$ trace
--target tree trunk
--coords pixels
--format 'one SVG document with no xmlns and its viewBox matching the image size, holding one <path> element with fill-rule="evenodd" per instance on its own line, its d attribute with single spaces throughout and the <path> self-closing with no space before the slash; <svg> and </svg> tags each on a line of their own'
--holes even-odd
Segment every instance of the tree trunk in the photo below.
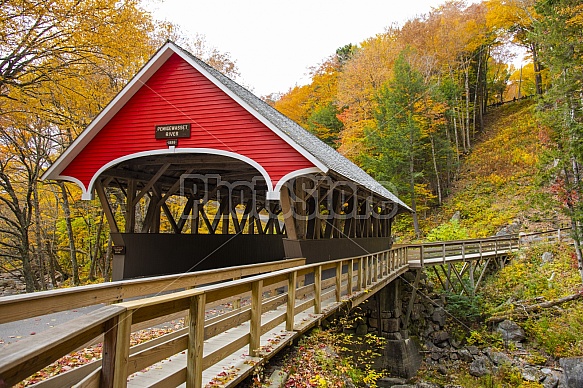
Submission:
<svg viewBox="0 0 583 388">
<path fill-rule="evenodd" d="M 540 61 L 538 57 L 538 49 L 536 44 L 532 43 L 530 47 L 531 53 L 533 60 L 533 64 L 535 75 L 535 84 L 536 94 L 540 96 L 543 94 L 542 79 L 542 73 L 541 75 L 542 66 Z"/>
<path fill-rule="evenodd" d="M 410 130 L 409 159 L 409 178 L 411 201 L 411 208 L 413 211 L 413 219 L 415 234 L 418 239 L 421 235 L 416 207 L 415 185 L 414 152 L 414 127 L 412 123 L 412 118 L 409 121 Z"/>
<path fill-rule="evenodd" d="M 91 259 L 90 268 L 89 278 L 91 281 L 95 280 L 96 264 L 99 254 L 100 240 L 103 227 L 104 216 L 104 212 L 102 209 L 100 218 L 100 222 L 98 226 L 95 244 L 93 252 Z"/>
<path fill-rule="evenodd" d="M 469 75 L 469 66 L 466 66 L 465 73 L 465 84 L 466 104 L 465 109 L 466 107 L 465 120 L 466 120 L 465 127 L 465 132 L 464 136 L 465 140 L 463 146 L 464 152 L 468 152 L 469 148 L 470 120 L 470 98 Z"/>
<path fill-rule="evenodd" d="M 79 270 L 77 259 L 77 253 L 74 238 L 71 216 L 70 208 L 67 191 L 64 183 L 59 181 L 59 185 L 61 189 L 62 199 L 62 207 L 64 212 L 69 242 L 70 257 L 72 268 L 73 282 L 75 286 L 80 285 Z"/>
<path fill-rule="evenodd" d="M 435 147 L 433 136 L 429 135 L 432 153 L 432 155 L 433 165 L 436 178 L 436 184 L 438 196 L 438 202 L 440 206 L 442 203 L 442 195 L 441 188 L 440 177 L 436 160 L 436 156 Z"/>
<path fill-rule="evenodd" d="M 44 246 L 42 236 L 40 207 L 38 195 L 38 187 L 36 183 L 35 183 L 32 189 L 33 199 L 33 203 L 35 218 L 35 230 L 36 252 L 37 262 L 39 267 L 39 271 L 40 285 L 43 290 L 47 290 L 45 275 L 44 250 Z"/>
</svg>

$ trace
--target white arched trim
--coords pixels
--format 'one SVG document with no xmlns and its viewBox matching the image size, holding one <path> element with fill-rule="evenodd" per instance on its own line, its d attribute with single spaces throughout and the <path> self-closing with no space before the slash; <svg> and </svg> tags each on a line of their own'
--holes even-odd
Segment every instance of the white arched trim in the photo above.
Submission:
<svg viewBox="0 0 583 388">
<path fill-rule="evenodd" d="M 319 174 L 324 173 L 322 170 L 316 167 L 309 167 L 311 168 L 306 168 L 293 171 L 283 176 L 277 183 L 274 189 L 274 192 L 277 193 L 277 199 L 279 199 L 280 190 L 285 183 L 294 178 L 300 176 L 310 174 Z M 270 199 L 272 198 L 267 198 Z"/>
<path fill-rule="evenodd" d="M 243 155 L 233 152 L 209 148 L 173 148 L 145 151 L 126 155 L 111 161 L 101 167 L 93 176 L 87 188 L 86 189 L 82 182 L 75 178 L 68 176 L 60 176 L 57 178 L 74 182 L 83 190 L 82 199 L 88 200 L 92 198 L 93 187 L 98 177 L 106 170 L 116 165 L 125 161 L 147 156 L 171 154 L 210 154 L 228 157 L 240 160 L 256 169 L 263 177 L 268 187 L 267 197 L 273 196 L 273 184 L 271 178 L 265 169 L 259 163 L 252 159 Z"/>
</svg>

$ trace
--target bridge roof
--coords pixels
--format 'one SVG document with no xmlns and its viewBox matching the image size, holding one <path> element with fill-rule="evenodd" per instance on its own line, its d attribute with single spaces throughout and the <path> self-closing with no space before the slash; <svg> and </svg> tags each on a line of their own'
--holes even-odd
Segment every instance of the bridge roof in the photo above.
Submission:
<svg viewBox="0 0 583 388">
<path fill-rule="evenodd" d="M 143 149 L 130 148 L 122 152 L 113 147 L 109 152 L 111 156 L 104 157 L 105 152 L 86 150 L 97 143 L 102 148 L 106 140 L 99 141 L 100 132 L 108 130 L 120 137 L 120 128 L 115 126 L 114 119 L 123 115 L 132 100 L 147 92 L 146 88 L 153 89 L 154 80 L 172 61 L 186 63 L 199 75 L 203 76 L 245 111 L 265 129 L 272 130 L 264 132 L 262 136 L 277 135 L 284 143 L 273 146 L 272 153 L 277 154 L 286 151 L 295 163 L 280 158 L 276 161 L 265 162 L 252 151 L 241 151 L 229 152 L 218 149 L 219 154 L 228 156 L 241 155 L 240 160 L 257 162 L 256 168 L 266 177 L 273 198 L 277 198 L 280 186 L 287 180 L 303 174 L 317 172 L 325 174 L 332 172 L 339 178 L 355 183 L 369 190 L 380 197 L 398 204 L 402 210 L 412 210 L 392 193 L 352 162 L 312 134 L 234 81 L 172 42 L 167 42 L 80 135 L 43 175 L 43 179 L 59 179 L 73 181 L 81 187 L 84 193 L 84 198 L 90 198 L 94 182 L 98 175 L 108 167 L 132 157 L 168 152 L 186 152 L 203 149 L 190 146 L 181 139 L 181 146 L 167 148 L 165 143 L 132 142 Z M 215 152 L 208 149 L 221 148 L 220 144 L 226 144 L 217 131 L 215 134 L 209 133 L 210 137 L 215 137 L 220 146 L 205 147 L 203 152 Z M 191 84 L 186 91 L 198 88 L 200 84 Z M 151 128 L 161 122 L 149 122 Z M 243 129 L 238 129 L 241 136 L 246 136 Z M 159 96 L 163 88 L 153 91 Z M 153 129 L 149 129 L 148 137 L 153 133 Z M 166 102 L 168 97 L 162 96 Z M 181 150 L 182 143 L 186 146 Z"/>
</svg>

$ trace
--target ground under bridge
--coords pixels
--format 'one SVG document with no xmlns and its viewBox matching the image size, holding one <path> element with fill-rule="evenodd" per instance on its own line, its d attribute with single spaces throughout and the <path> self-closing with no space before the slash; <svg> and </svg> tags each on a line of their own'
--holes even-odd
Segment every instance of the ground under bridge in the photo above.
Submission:
<svg viewBox="0 0 583 388">
<path fill-rule="evenodd" d="M 362 256 L 306 265 L 302 259 L 283 261 L 177 275 L 125 281 L 0 298 L 0 324 L 94 304 L 105 304 L 83 317 L 55 327 L 37 335 L 0 348 L 0 381 L 9 386 L 16 384 L 63 356 L 92 344 L 101 343 L 103 351 L 101 359 L 37 383 L 37 387 L 146 387 L 174 387 L 233 386 L 252 373 L 254 369 L 324 319 L 342 309 L 350 309 L 361 303 L 409 270 L 417 270 L 417 280 L 421 271 L 441 267 L 444 286 L 460 292 L 472 292 L 463 286 L 474 271 L 479 272 L 476 287 L 482 278 L 485 270 L 479 268 L 495 262 L 498 267 L 504 265 L 503 258 L 526 242 L 561 238 L 561 230 L 540 234 L 402 246 Z M 155 339 L 132 346 L 132 332 L 185 316 L 185 327 Z M 411 312 L 405 314 L 404 326 Z"/>
</svg>

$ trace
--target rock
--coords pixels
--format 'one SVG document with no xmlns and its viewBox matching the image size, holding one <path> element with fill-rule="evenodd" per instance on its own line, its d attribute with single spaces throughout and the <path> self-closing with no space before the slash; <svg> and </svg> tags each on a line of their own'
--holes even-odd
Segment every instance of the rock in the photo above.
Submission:
<svg viewBox="0 0 583 388">
<path fill-rule="evenodd" d="M 505 320 L 499 324 L 496 330 L 502 334 L 503 340 L 508 341 L 515 341 L 520 342 L 525 339 L 525 333 L 523 329 L 519 325 L 514 322 L 509 320 Z"/>
<path fill-rule="evenodd" d="M 419 382 L 413 387 L 420 388 L 440 388 L 440 386 L 436 384 L 422 381 L 423 382 Z"/>
<path fill-rule="evenodd" d="M 367 334 L 368 332 L 368 326 L 364 324 L 360 324 L 362 325 L 358 325 L 356 328 L 355 334 L 358 336 L 363 336 Z"/>
<path fill-rule="evenodd" d="M 542 255 L 542 262 L 544 263 L 548 263 L 553 261 L 553 254 L 550 252 L 544 252 Z"/>
<path fill-rule="evenodd" d="M 456 211 L 451 218 L 450 221 L 454 222 L 455 221 L 460 221 L 461 217 L 461 215 L 460 211 Z"/>
<path fill-rule="evenodd" d="M 440 363 L 437 367 L 437 371 L 441 374 L 443 375 L 447 375 L 448 373 L 448 369 L 445 365 L 441 364 Z"/>
<path fill-rule="evenodd" d="M 406 384 L 406 380 L 401 378 L 389 377 L 382 377 L 376 381 L 376 385 L 380 388 L 384 388 L 387 387 L 387 388 Z"/>
<path fill-rule="evenodd" d="M 368 325 L 372 328 L 378 329 L 378 319 L 376 318 L 369 318 L 368 323 Z"/>
<path fill-rule="evenodd" d="M 437 345 L 449 340 L 450 336 L 449 335 L 446 331 L 440 330 L 441 331 L 437 331 L 432 334 L 432 342 Z"/>
<path fill-rule="evenodd" d="M 428 324 L 424 329 L 422 333 L 421 334 L 423 338 L 430 338 L 431 335 L 435 330 L 431 324 Z"/>
<path fill-rule="evenodd" d="M 488 355 L 493 364 L 497 366 L 506 365 L 512 365 L 513 363 L 512 359 L 505 354 L 501 352 L 490 352 Z"/>
<path fill-rule="evenodd" d="M 466 348 L 470 353 L 471 355 L 475 356 L 479 354 L 480 353 L 479 349 L 475 346 L 471 345 L 472 346 L 467 346 L 467 348 Z"/>
<path fill-rule="evenodd" d="M 457 353 L 460 359 L 465 362 L 468 363 L 473 361 L 474 359 L 472 355 L 468 349 L 464 348 L 459 350 L 458 349 Z"/>
<path fill-rule="evenodd" d="M 544 388 L 557 388 L 557 387 L 559 383 L 559 377 L 553 374 L 550 374 L 546 376 L 542 382 Z"/>
<path fill-rule="evenodd" d="M 541 380 L 542 376 L 540 372 L 535 368 L 531 367 L 525 367 L 521 372 L 523 379 L 527 381 L 534 382 L 538 382 Z"/>
<path fill-rule="evenodd" d="M 431 317 L 432 321 L 438 324 L 442 327 L 444 326 L 446 321 L 447 315 L 446 311 L 442 307 L 435 309 Z"/>
<path fill-rule="evenodd" d="M 462 343 L 461 341 L 454 338 L 451 338 L 450 340 L 450 344 L 456 349 L 460 349 L 462 347 Z"/>
<path fill-rule="evenodd" d="M 559 362 L 564 371 L 564 376 L 566 385 L 568 388 L 583 387 L 583 357 L 575 357 L 571 358 L 563 358 L 559 360 Z"/>
<path fill-rule="evenodd" d="M 478 357 L 470 364 L 469 371 L 470 374 L 475 377 L 481 377 L 486 375 L 490 373 L 490 372 L 488 368 L 488 362 L 486 358 L 482 356 Z"/>
</svg>

